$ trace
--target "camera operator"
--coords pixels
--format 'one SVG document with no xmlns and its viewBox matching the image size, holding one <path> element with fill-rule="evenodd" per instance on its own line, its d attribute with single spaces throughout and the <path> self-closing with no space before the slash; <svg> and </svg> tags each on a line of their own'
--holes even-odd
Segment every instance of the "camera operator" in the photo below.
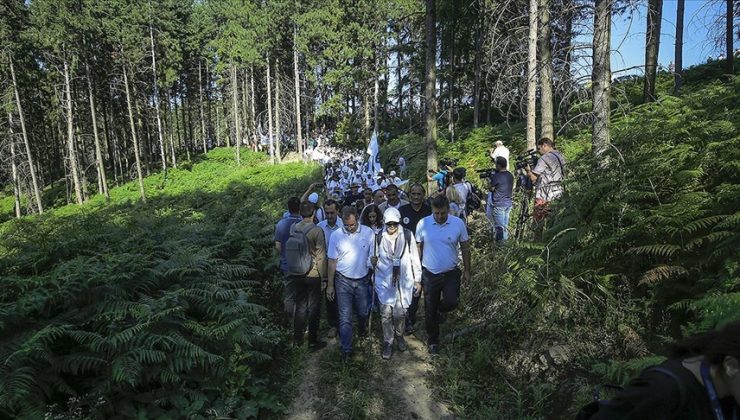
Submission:
<svg viewBox="0 0 740 420">
<path fill-rule="evenodd" d="M 537 140 L 537 151 L 541 156 L 533 170 L 528 164 L 526 168 L 528 177 L 535 183 L 536 192 L 533 219 L 535 223 L 539 223 L 543 221 L 549 213 L 549 203 L 554 200 L 560 198 L 563 192 L 563 188 L 561 184 L 564 177 L 565 167 L 565 161 L 563 155 L 559 151 L 554 148 L 554 142 L 546 136 Z"/>
<path fill-rule="evenodd" d="M 489 182 L 489 192 L 486 213 L 488 217 L 492 221 L 494 228 L 494 237 L 496 241 L 506 241 L 508 238 L 508 228 L 511 210 L 513 203 L 513 194 L 514 178 L 511 172 L 508 171 L 508 162 L 503 156 L 497 156 L 495 162 L 495 167 L 496 171 L 490 175 Z"/>
</svg>

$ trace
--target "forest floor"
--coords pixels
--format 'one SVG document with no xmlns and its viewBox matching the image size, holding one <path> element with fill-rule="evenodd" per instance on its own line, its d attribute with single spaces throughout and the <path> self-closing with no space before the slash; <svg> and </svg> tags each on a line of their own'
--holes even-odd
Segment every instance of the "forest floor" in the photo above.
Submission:
<svg viewBox="0 0 740 420">
<path fill-rule="evenodd" d="M 331 339 L 326 348 L 309 356 L 306 360 L 295 398 L 289 408 L 286 418 L 293 420 L 307 420 L 327 418 L 413 419 L 451 419 L 455 418 L 446 404 L 433 397 L 431 387 L 428 383 L 433 367 L 424 342 L 412 335 L 406 337 L 409 349 L 402 353 L 395 350 L 392 358 L 386 361 L 380 358 L 381 340 L 377 334 L 370 338 L 355 342 L 355 353 L 352 360 L 346 365 L 341 365 L 337 339 Z"/>
</svg>

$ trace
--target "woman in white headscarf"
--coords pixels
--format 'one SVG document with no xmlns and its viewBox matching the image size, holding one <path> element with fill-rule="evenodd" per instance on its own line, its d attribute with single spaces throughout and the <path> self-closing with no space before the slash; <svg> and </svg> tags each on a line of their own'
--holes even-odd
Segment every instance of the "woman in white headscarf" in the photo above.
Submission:
<svg viewBox="0 0 740 420">
<path fill-rule="evenodd" d="M 370 259 L 375 268 L 374 283 L 380 306 L 384 344 L 382 352 L 383 359 L 390 359 L 393 352 L 393 344 L 395 343 L 399 351 L 404 351 L 408 348 L 403 337 L 406 312 L 414 295 L 418 296 L 421 291 L 421 264 L 417 247 L 413 232 L 400 226 L 400 212 L 396 209 L 391 207 L 384 212 L 383 217 L 385 227 L 376 237 L 374 247 Z"/>
</svg>

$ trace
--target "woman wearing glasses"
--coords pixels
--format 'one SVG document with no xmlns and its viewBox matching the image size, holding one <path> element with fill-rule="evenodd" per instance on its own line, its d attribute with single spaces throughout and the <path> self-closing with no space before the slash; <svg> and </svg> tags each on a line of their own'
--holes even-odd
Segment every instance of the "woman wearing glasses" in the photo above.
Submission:
<svg viewBox="0 0 740 420">
<path fill-rule="evenodd" d="M 371 253 L 370 262 L 375 268 L 375 289 L 381 305 L 381 314 L 383 337 L 384 343 L 382 353 L 382 359 L 390 359 L 392 355 L 394 342 L 400 352 L 404 352 L 408 348 L 403 337 L 404 333 L 406 310 L 411 303 L 412 296 L 418 296 L 421 291 L 421 265 L 414 235 L 411 231 L 400 226 L 400 212 L 393 207 L 386 209 L 383 215 L 385 226 L 383 230 L 376 235 L 375 243 Z"/>
</svg>

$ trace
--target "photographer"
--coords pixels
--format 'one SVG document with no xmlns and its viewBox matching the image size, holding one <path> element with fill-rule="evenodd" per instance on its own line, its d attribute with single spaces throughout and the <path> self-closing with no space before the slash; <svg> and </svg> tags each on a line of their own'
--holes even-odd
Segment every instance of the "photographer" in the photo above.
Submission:
<svg viewBox="0 0 740 420">
<path fill-rule="evenodd" d="M 561 197 L 563 192 L 563 188 L 561 184 L 564 177 L 565 167 L 565 160 L 561 153 L 554 148 L 554 142 L 546 136 L 537 140 L 537 151 L 541 156 L 533 170 L 528 164 L 526 168 L 527 175 L 535 185 L 536 191 L 533 217 L 534 223 L 539 223 L 543 221 L 549 213 L 549 203 L 552 201 Z"/>
<path fill-rule="evenodd" d="M 490 175 L 489 182 L 489 192 L 486 213 L 489 219 L 493 223 L 494 229 L 494 237 L 496 241 L 505 241 L 509 238 L 508 229 L 510 214 L 513 202 L 512 198 L 513 194 L 514 178 L 511 172 L 508 171 L 508 162 L 504 157 L 498 156 L 495 161 L 496 171 Z"/>
</svg>

